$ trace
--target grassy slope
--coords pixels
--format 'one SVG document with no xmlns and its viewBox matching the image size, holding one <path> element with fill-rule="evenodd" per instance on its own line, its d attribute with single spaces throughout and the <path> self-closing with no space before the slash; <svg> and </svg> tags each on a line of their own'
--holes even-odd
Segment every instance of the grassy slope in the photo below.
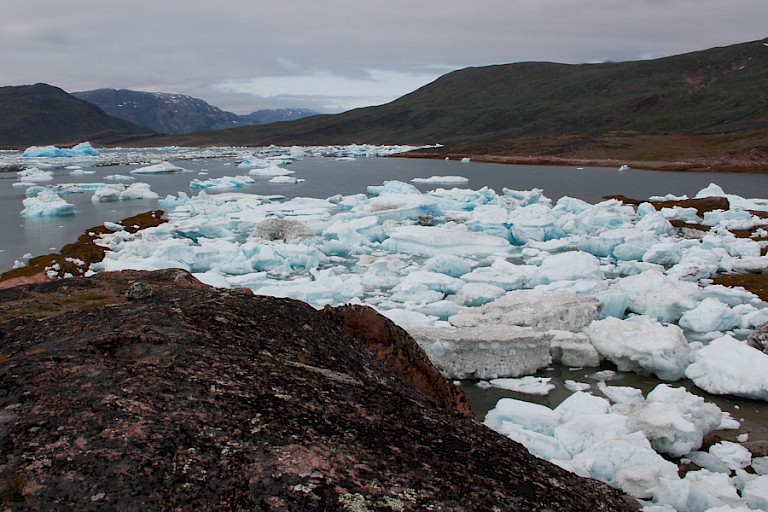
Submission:
<svg viewBox="0 0 768 512">
<path fill-rule="evenodd" d="M 42 145 L 53 144 L 70 145 L 86 140 L 107 142 L 121 136 L 139 133 L 146 135 L 148 131 L 125 121 L 110 117 L 97 107 L 89 103 L 75 98 L 58 88 L 43 84 L 28 86 L 0 87 L 0 148 L 21 148 L 31 145 Z"/>
<path fill-rule="evenodd" d="M 758 140 L 768 129 L 768 49 L 759 41 L 649 61 L 573 65 L 532 62 L 464 69 L 447 74 L 432 83 L 389 104 L 355 110 L 333 116 L 318 116 L 293 122 L 197 134 L 163 141 L 185 144 L 319 144 L 359 142 L 428 144 L 438 142 L 467 149 L 489 147 L 498 152 L 522 143 L 538 147 L 546 140 L 555 141 L 549 151 L 558 154 L 589 146 L 603 137 L 608 147 L 623 145 L 620 139 L 643 134 L 677 134 L 686 145 L 706 134 L 728 134 L 727 148 L 741 146 L 731 144 L 730 139 Z M 706 149 L 709 142 L 698 143 Z"/>
</svg>

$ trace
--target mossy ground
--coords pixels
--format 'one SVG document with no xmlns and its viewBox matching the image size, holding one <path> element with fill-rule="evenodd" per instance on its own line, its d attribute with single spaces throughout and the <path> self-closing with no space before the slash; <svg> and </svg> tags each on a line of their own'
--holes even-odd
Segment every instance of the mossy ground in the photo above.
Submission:
<svg viewBox="0 0 768 512">
<path fill-rule="evenodd" d="M 22 277 L 32 277 L 58 265 L 58 274 L 61 278 L 67 274 L 74 276 L 82 275 L 91 264 L 102 261 L 105 254 L 105 249 L 94 242 L 102 235 L 113 232 L 102 225 L 90 228 L 73 243 L 64 246 L 59 252 L 31 258 L 26 266 L 10 270 L 0 274 L 0 282 Z M 164 213 L 161 209 L 136 215 L 125 219 L 120 223 L 127 232 L 134 233 L 139 230 L 159 225 L 167 221 L 163 218 Z M 83 261 L 83 265 L 78 264 L 77 261 Z"/>
</svg>

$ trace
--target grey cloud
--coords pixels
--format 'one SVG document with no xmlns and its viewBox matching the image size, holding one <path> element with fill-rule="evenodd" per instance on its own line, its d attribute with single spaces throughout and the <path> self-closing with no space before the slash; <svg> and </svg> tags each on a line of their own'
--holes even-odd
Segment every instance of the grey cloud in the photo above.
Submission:
<svg viewBox="0 0 768 512">
<path fill-rule="evenodd" d="M 0 28 L 0 57 L 5 85 L 44 81 L 71 91 L 103 87 L 157 89 L 188 94 L 204 92 L 206 101 L 247 107 L 247 96 L 231 94 L 228 98 L 206 86 L 220 81 L 326 73 L 363 81 L 371 70 L 428 74 L 434 71 L 517 61 L 544 60 L 572 63 L 657 57 L 762 38 L 768 6 L 764 0 L 562 0 L 478 0 L 474 2 L 446 2 L 442 0 L 367 2 L 344 0 L 267 0 L 263 1 L 135 0 L 128 2 L 98 2 L 94 0 L 4 0 Z M 267 98 L 252 98 L 254 105 L 296 100 L 300 98 L 274 96 Z M 320 104 L 326 99 L 306 97 L 305 101 Z"/>
</svg>

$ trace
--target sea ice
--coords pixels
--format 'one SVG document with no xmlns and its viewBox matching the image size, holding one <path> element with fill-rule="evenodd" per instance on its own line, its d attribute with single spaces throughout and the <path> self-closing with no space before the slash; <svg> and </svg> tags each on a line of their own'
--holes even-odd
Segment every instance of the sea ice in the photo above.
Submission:
<svg viewBox="0 0 768 512">
<path fill-rule="evenodd" d="M 690 358 L 690 349 L 681 329 L 675 325 L 665 326 L 648 317 L 634 317 L 627 320 L 608 318 L 592 322 L 584 331 L 600 354 L 614 363 L 622 371 L 632 371 L 642 373 L 653 373 L 663 380 L 677 380 L 683 377 Z"/>
<path fill-rule="evenodd" d="M 141 167 L 130 171 L 131 173 L 136 174 L 162 174 L 173 173 L 186 172 L 186 170 L 167 161 L 163 161 L 163 162 L 152 165 Z"/>
<path fill-rule="evenodd" d="M 679 321 L 679 325 L 684 329 L 701 333 L 716 331 L 726 331 L 732 329 L 740 324 L 740 316 L 736 313 L 726 304 L 714 298 L 705 298 L 697 307 L 686 312 L 682 315 Z"/>
<path fill-rule="evenodd" d="M 532 374 L 540 368 L 548 366 L 551 362 L 550 347 L 552 336 L 544 332 L 538 332 L 528 328 L 512 326 L 497 326 L 489 325 L 480 327 L 413 329 L 408 329 L 410 333 L 445 377 L 451 379 L 461 379 L 468 378 L 485 379 L 515 377 Z"/>
<path fill-rule="evenodd" d="M 467 178 L 459 176 L 433 176 L 429 178 L 415 178 L 410 180 L 415 183 L 430 184 L 455 184 L 466 183 L 470 180 Z"/>
<path fill-rule="evenodd" d="M 535 377 L 529 376 L 518 378 L 502 378 L 492 379 L 488 382 L 494 387 L 526 394 L 545 395 L 555 388 L 554 384 L 550 383 L 551 378 Z"/>
<path fill-rule="evenodd" d="M 714 340 L 694 353 L 693 362 L 685 369 L 685 375 L 690 379 L 700 388 L 712 394 L 729 394 L 754 399 L 768 401 L 768 355 L 728 335 Z"/>
<path fill-rule="evenodd" d="M 53 191 L 46 188 L 34 197 L 29 197 L 23 200 L 24 209 L 21 211 L 21 215 L 28 217 L 54 216 L 67 216 L 75 214 L 75 206 L 63 199 Z"/>
<path fill-rule="evenodd" d="M 505 326 L 526 326 L 541 330 L 554 330 L 578 332 L 599 317 L 600 303 L 596 298 L 580 296 L 568 291 L 547 292 L 531 290 L 519 290 L 510 292 L 490 303 L 477 308 L 467 310 L 449 319 L 452 324 L 459 327 L 500 325 Z"/>
<path fill-rule="evenodd" d="M 656 270 L 647 270 L 639 274 L 622 278 L 612 288 L 623 292 L 628 298 L 628 309 L 639 314 L 654 317 L 661 322 L 668 323 L 677 321 L 684 312 L 694 308 L 697 304 L 694 298 L 696 291 L 696 284 L 676 280 L 668 277 Z"/>
<path fill-rule="evenodd" d="M 38 158 L 45 157 L 50 158 L 90 156 L 98 156 L 101 154 L 88 142 L 84 142 L 74 146 L 70 149 L 66 148 L 59 148 L 55 146 L 43 146 L 45 147 L 32 146 L 28 148 L 22 153 L 22 157 L 27 158 Z"/>
</svg>

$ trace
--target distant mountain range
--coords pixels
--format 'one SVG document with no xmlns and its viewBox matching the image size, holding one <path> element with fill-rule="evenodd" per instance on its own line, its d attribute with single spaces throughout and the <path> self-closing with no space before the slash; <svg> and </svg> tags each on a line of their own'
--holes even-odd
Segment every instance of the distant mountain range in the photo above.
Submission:
<svg viewBox="0 0 768 512">
<path fill-rule="evenodd" d="M 234 145 L 375 143 L 380 144 L 445 144 L 437 153 L 575 159 L 617 158 L 632 161 L 726 158 L 751 162 L 768 168 L 768 39 L 652 60 L 628 62 L 573 65 L 543 62 L 529 62 L 462 69 L 445 75 L 431 83 L 386 105 L 357 109 L 334 115 L 317 115 L 296 120 L 265 125 L 217 129 L 256 115 L 238 117 L 189 97 L 125 91 L 92 91 L 89 97 L 114 116 L 114 111 L 144 111 L 150 118 L 183 121 L 168 125 L 153 125 L 144 119 L 130 118 L 159 132 L 184 131 L 195 121 L 203 132 L 149 137 L 139 142 L 143 145 Z M 0 111 L 0 127 L 8 124 Z M 110 100 L 93 99 L 95 93 Z"/>
<path fill-rule="evenodd" d="M 31 145 L 60 144 L 71 145 L 85 140 L 105 144 L 126 142 L 138 136 L 146 137 L 154 132 L 123 120 L 109 116 L 99 108 L 88 102 L 75 98 L 61 89 L 45 84 L 35 84 L 26 86 L 0 87 L 0 148 L 23 148 Z"/>
<path fill-rule="evenodd" d="M 299 119 L 319 113 L 310 110 L 296 108 L 269 110 L 261 110 L 245 115 L 238 115 L 211 105 L 200 99 L 180 94 L 143 92 L 123 89 L 98 89 L 71 93 L 76 97 L 94 104 L 110 115 L 150 129 L 158 133 L 171 134 L 183 134 L 208 130 L 216 130 Z"/>
</svg>

